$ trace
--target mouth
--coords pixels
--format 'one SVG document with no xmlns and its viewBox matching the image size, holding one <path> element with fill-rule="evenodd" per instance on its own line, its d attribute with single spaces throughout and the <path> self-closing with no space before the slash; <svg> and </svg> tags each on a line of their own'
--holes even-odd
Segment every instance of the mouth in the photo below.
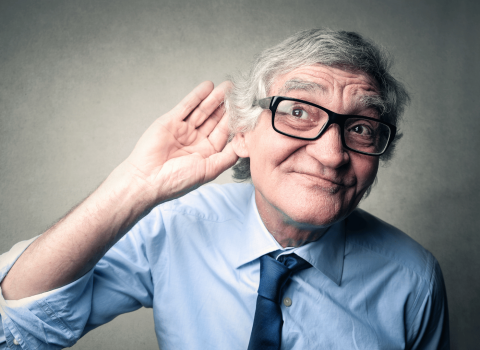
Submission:
<svg viewBox="0 0 480 350">
<path fill-rule="evenodd" d="M 310 182 L 313 182 L 315 186 L 328 190 L 331 193 L 335 193 L 347 187 L 343 181 L 338 179 L 329 178 L 302 172 L 293 172 L 291 173 L 297 175 Z"/>
</svg>

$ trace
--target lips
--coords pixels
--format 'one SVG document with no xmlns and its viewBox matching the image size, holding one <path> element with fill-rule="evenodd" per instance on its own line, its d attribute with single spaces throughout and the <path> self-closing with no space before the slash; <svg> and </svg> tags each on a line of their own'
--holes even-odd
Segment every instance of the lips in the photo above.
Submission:
<svg viewBox="0 0 480 350">
<path fill-rule="evenodd" d="M 319 182 L 323 182 L 333 187 L 333 186 L 344 187 L 349 187 L 353 185 L 347 184 L 343 180 L 336 178 L 332 178 L 328 177 L 320 176 L 319 175 L 306 172 L 294 171 L 290 172 L 304 177 L 310 180 L 310 181 Z"/>
</svg>

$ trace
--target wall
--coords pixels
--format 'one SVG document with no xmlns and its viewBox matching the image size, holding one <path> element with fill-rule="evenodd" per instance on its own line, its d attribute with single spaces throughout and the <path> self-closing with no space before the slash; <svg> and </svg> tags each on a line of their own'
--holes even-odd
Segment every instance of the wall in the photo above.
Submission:
<svg viewBox="0 0 480 350">
<path fill-rule="evenodd" d="M 218 84 L 230 73 L 246 69 L 256 53 L 299 30 L 320 26 L 358 31 L 387 47 L 396 59 L 394 71 L 411 91 L 413 98 L 402 125 L 404 137 L 390 166 L 380 170 L 378 183 L 371 195 L 361 206 L 406 232 L 432 252 L 440 262 L 444 273 L 449 301 L 453 349 L 474 349 L 480 340 L 476 325 L 480 325 L 480 255 L 479 216 L 480 170 L 478 159 L 480 124 L 479 46 L 478 42 L 480 5 L 474 1 L 337 0 L 259 1 L 167 1 L 141 0 L 25 1 L 3 0 L 0 7 L 0 252 L 6 251 L 16 242 L 39 234 L 97 187 L 115 166 L 127 156 L 141 134 L 154 119 L 170 109 L 189 91 L 203 80 L 211 80 Z M 90 333 L 73 348 L 81 349 L 157 348 L 150 309 L 118 317 L 112 323 Z M 219 178 L 219 182 L 231 181 L 228 172 Z"/>
</svg>

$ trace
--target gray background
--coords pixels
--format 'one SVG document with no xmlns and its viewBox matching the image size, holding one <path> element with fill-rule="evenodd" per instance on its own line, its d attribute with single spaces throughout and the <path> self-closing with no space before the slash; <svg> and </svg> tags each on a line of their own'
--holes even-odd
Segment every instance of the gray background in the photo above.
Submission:
<svg viewBox="0 0 480 350">
<path fill-rule="evenodd" d="M 439 261 L 444 273 L 449 301 L 453 349 L 475 349 L 480 342 L 480 302 L 478 296 L 480 289 L 479 185 L 480 169 L 478 160 L 480 124 L 479 53 L 479 1 L 396 1 L 392 0 L 282 1 L 159 1 L 147 0 L 125 1 L 26 1 L 0 0 L 0 253 L 8 250 L 14 243 L 40 233 L 98 186 L 114 167 L 126 157 L 142 133 L 154 119 L 171 108 L 198 83 L 207 79 L 219 84 L 230 73 L 246 69 L 257 52 L 299 30 L 320 26 L 358 31 L 387 47 L 396 59 L 394 71 L 412 93 L 412 101 L 401 127 L 405 135 L 390 166 L 380 170 L 378 184 L 362 207 L 403 230 L 431 251 Z M 109 324 L 89 333 L 74 349 L 157 348 L 151 310 L 140 311 L 119 317 Z M 216 181 L 230 182 L 230 172 Z"/>
</svg>

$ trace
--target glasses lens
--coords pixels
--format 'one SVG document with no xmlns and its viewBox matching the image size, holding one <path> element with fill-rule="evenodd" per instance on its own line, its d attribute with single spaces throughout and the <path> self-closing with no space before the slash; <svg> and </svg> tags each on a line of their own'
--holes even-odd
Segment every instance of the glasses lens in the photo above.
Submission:
<svg viewBox="0 0 480 350">
<path fill-rule="evenodd" d="M 345 142 L 347 146 L 355 150 L 372 154 L 380 154 L 384 152 L 388 144 L 390 136 L 390 128 L 385 124 L 371 120 L 359 118 L 350 118 L 345 122 L 344 129 Z"/>
<path fill-rule="evenodd" d="M 314 138 L 319 134 L 328 120 L 328 114 L 319 108 L 301 102 L 291 101 L 281 101 L 278 105 L 275 114 L 274 123 L 274 127 L 279 131 L 292 136 L 307 138 Z"/>
</svg>

